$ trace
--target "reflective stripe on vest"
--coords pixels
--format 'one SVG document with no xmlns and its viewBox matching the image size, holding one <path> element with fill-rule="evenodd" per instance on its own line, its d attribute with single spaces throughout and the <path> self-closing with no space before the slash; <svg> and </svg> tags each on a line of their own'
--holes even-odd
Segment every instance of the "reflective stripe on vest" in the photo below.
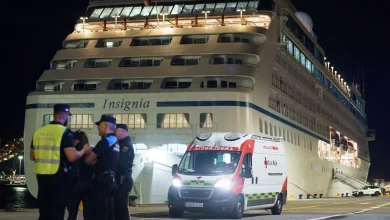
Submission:
<svg viewBox="0 0 390 220">
<path fill-rule="evenodd" d="M 34 133 L 33 142 L 33 146 L 35 158 L 34 171 L 35 174 L 42 174 L 51 175 L 57 173 L 60 165 L 60 148 L 63 134 L 67 128 L 65 126 L 57 124 L 49 124 L 39 129 Z"/>
</svg>

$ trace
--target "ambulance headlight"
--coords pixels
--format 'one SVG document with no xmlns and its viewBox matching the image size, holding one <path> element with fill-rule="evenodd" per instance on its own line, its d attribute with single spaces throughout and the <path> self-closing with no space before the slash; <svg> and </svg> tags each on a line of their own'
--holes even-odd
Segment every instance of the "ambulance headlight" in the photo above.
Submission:
<svg viewBox="0 0 390 220">
<path fill-rule="evenodd" d="M 172 185 L 175 187 L 181 187 L 181 180 L 176 178 L 175 177 L 172 181 Z"/>
<path fill-rule="evenodd" d="M 247 136 L 249 134 L 239 133 L 231 133 L 224 136 L 225 140 L 230 141 L 234 141 L 238 140 L 243 137 Z"/>
<path fill-rule="evenodd" d="M 218 181 L 214 184 L 215 189 L 216 188 L 219 188 L 228 190 L 231 189 L 232 185 L 233 185 L 233 181 L 230 179 L 223 179 Z"/>
</svg>

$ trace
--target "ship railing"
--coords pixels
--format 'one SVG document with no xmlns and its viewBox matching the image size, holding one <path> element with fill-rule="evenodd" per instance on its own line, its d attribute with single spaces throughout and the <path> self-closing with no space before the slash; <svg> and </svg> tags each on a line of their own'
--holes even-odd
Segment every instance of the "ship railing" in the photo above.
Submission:
<svg viewBox="0 0 390 220">
<path fill-rule="evenodd" d="M 155 16 L 132 18 L 110 18 L 98 19 L 92 18 L 85 20 L 79 20 L 75 27 L 75 32 L 78 33 L 99 32 L 104 31 L 115 31 L 138 30 L 153 29 L 176 28 L 214 27 L 225 26 L 253 26 L 268 29 L 271 21 L 271 17 L 264 14 L 244 14 L 241 20 L 240 15 L 226 15 L 216 16 L 208 15 L 207 18 L 205 16 L 183 17 L 178 18 L 178 15 L 171 17 L 166 16 L 164 21 L 160 16 L 158 20 Z"/>
</svg>

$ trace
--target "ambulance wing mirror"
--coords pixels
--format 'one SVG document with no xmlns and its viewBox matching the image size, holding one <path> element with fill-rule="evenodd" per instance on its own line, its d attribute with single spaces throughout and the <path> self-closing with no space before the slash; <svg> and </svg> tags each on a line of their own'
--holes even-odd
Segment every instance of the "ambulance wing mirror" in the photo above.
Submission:
<svg viewBox="0 0 390 220">
<path fill-rule="evenodd" d="M 171 172 L 173 177 L 175 175 L 178 167 L 177 163 L 176 165 L 175 163 L 172 167 L 172 171 Z"/>
<path fill-rule="evenodd" d="M 251 178 L 253 177 L 252 168 L 251 166 L 246 166 L 243 171 L 243 177 L 246 178 Z"/>
</svg>

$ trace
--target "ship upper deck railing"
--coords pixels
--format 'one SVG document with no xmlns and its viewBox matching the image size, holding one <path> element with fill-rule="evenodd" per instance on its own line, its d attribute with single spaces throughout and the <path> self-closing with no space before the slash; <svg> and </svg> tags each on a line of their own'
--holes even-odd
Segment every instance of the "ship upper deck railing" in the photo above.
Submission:
<svg viewBox="0 0 390 220">
<path fill-rule="evenodd" d="M 116 31 L 139 30 L 149 29 L 172 28 L 184 28 L 205 27 L 207 28 L 221 26 L 242 26 L 242 25 L 259 27 L 268 29 L 271 21 L 271 14 L 267 14 L 243 13 L 237 12 L 237 15 L 233 14 L 227 15 L 209 15 L 208 12 L 201 15 L 175 16 L 158 15 L 150 16 L 141 16 L 129 18 L 128 17 L 122 18 L 116 16 L 102 19 L 98 18 L 89 19 L 85 17 L 81 17 L 75 27 L 74 33 L 96 32 L 107 31 Z"/>
</svg>

